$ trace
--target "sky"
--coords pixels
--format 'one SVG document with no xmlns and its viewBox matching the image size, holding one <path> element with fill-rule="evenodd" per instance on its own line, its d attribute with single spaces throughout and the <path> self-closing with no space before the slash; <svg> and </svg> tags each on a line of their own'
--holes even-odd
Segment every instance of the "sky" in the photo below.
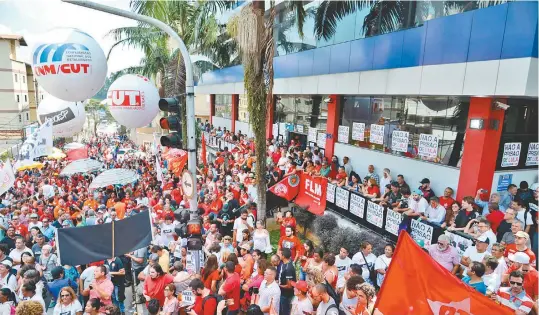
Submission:
<svg viewBox="0 0 539 315">
<path fill-rule="evenodd" d="M 135 21 L 124 18 L 62 2 L 58 0 L 0 0 L 0 34 L 12 34 L 23 35 L 29 47 L 21 47 L 17 54 L 19 60 L 30 63 L 31 49 L 40 36 L 48 30 L 58 27 L 72 27 L 77 28 L 91 35 L 100 45 L 106 55 L 114 43 L 113 37 L 105 36 L 111 29 L 137 25 Z M 128 67 L 138 65 L 143 55 L 142 51 L 131 47 L 116 46 L 108 61 L 108 73 L 124 69 Z M 129 0 L 94 0 L 96 2 L 123 9 L 129 10 Z"/>
</svg>

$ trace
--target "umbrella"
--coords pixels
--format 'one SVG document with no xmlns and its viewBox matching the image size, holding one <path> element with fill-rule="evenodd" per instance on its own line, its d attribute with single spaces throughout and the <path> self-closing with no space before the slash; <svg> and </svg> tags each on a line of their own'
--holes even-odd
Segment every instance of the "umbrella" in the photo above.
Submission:
<svg viewBox="0 0 539 315">
<path fill-rule="evenodd" d="M 48 156 L 47 157 L 47 158 L 52 159 L 61 159 L 66 157 L 66 153 L 65 155 L 61 150 L 57 148 L 54 148 L 52 149 L 53 153 Z"/>
<path fill-rule="evenodd" d="M 34 168 L 40 169 L 44 166 L 43 163 L 39 162 L 32 162 L 29 164 L 25 164 L 17 166 L 17 170 L 19 171 L 23 170 L 36 169 Z"/>
<path fill-rule="evenodd" d="M 83 173 L 95 171 L 99 170 L 104 166 L 101 162 L 91 159 L 79 159 L 81 160 L 76 160 L 67 165 L 61 172 L 60 175 L 65 176 L 70 176 L 77 173 Z"/>
<path fill-rule="evenodd" d="M 80 143 L 74 142 L 67 144 L 64 146 L 64 150 L 67 151 L 74 149 L 78 149 L 84 147 L 85 147 L 85 145 Z"/>
<path fill-rule="evenodd" d="M 102 187 L 106 187 L 112 185 L 124 185 L 135 182 L 140 177 L 135 171 L 128 169 L 111 169 L 106 171 L 105 171 L 97 176 L 92 182 L 89 187 L 90 189 L 94 189 Z"/>
</svg>

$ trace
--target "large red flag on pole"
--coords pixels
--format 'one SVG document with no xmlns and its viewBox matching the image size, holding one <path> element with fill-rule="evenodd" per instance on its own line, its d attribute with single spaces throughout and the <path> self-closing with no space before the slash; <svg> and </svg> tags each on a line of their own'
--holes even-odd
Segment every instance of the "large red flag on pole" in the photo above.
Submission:
<svg viewBox="0 0 539 315">
<path fill-rule="evenodd" d="M 375 307 L 384 315 L 400 314 L 405 315 L 414 315 L 418 314 L 425 315 L 459 314 L 463 315 L 482 314 L 489 314 L 504 315 L 515 314 L 512 310 L 504 306 L 497 304 L 471 287 L 465 284 L 436 262 L 414 242 L 407 232 L 401 231 L 395 252 L 378 296 Z"/>
<path fill-rule="evenodd" d="M 202 135 L 201 142 L 202 140 L 201 149 L 201 161 L 205 168 L 207 165 L 207 158 L 206 145 L 205 136 L 203 132 Z"/>
</svg>

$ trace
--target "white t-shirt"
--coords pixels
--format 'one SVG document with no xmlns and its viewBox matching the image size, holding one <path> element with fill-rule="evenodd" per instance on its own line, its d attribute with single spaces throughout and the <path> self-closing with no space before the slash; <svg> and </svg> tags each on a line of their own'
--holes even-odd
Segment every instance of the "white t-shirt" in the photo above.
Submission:
<svg viewBox="0 0 539 315">
<path fill-rule="evenodd" d="M 339 309 L 343 311 L 347 314 L 352 315 L 348 307 L 352 307 L 354 310 L 356 307 L 358 302 L 357 300 L 357 296 L 352 298 L 349 298 L 348 296 L 347 289 L 345 289 L 343 293 L 340 305 L 339 304 Z"/>
<path fill-rule="evenodd" d="M 345 281 L 344 276 L 347 271 L 348 271 L 352 261 L 349 257 L 344 258 L 346 259 L 341 259 L 339 255 L 338 254 L 335 258 L 335 265 L 338 269 L 338 273 L 337 288 L 341 288 L 345 286 Z"/>
<path fill-rule="evenodd" d="M 76 315 L 77 312 L 82 312 L 83 310 L 82 306 L 78 300 L 74 300 L 73 303 L 72 303 L 67 306 L 62 305 L 61 303 L 57 303 L 54 309 L 53 315 Z"/>
<path fill-rule="evenodd" d="M 476 248 L 475 246 L 471 246 L 467 248 L 462 256 L 463 257 L 468 257 L 473 262 L 482 262 L 483 259 L 485 255 L 491 255 L 491 254 L 488 250 L 482 253 L 478 253 Z M 467 270 L 467 269 L 465 266 L 464 274 L 466 274 Z"/>
<path fill-rule="evenodd" d="M 170 242 L 174 241 L 174 237 L 175 225 L 173 224 L 167 224 L 163 223 L 162 225 L 161 223 L 161 239 L 164 243 L 165 246 L 168 246 Z"/>
<path fill-rule="evenodd" d="M 485 274 L 482 278 L 483 281 L 488 291 L 495 292 L 497 292 L 501 284 L 501 280 L 498 276 L 496 272 L 495 271 L 490 274 Z"/>
<path fill-rule="evenodd" d="M 376 259 L 374 269 L 376 270 L 381 269 L 387 271 L 388 268 L 391 262 L 392 258 L 388 258 L 385 254 L 382 254 Z M 385 277 L 386 276 L 378 273 L 377 274 L 377 282 L 378 286 L 381 286 L 383 281 Z"/>
<path fill-rule="evenodd" d="M 410 196 L 408 199 L 408 207 L 414 211 L 416 213 L 425 213 L 427 209 L 429 206 L 429 204 L 425 198 L 421 197 L 419 201 L 417 201 Z"/>
<path fill-rule="evenodd" d="M 493 244 L 497 242 L 497 238 L 493 231 L 490 228 L 488 231 L 484 233 L 489 240 L 489 244 L 487 250 L 488 251 L 490 251 Z"/>
<path fill-rule="evenodd" d="M 365 259 L 364 260 L 363 255 L 361 251 L 360 251 L 354 255 L 352 259 L 352 263 L 355 263 L 361 266 L 362 266 L 362 276 L 365 281 L 370 283 L 369 277 L 370 273 L 370 269 L 373 269 L 377 257 L 372 253 L 371 253 L 365 257 Z"/>
<path fill-rule="evenodd" d="M 2 288 L 7 287 L 13 291 L 11 292 L 15 292 L 17 288 L 17 280 L 15 275 L 10 275 L 9 271 L 8 273 L 5 277 L 1 277 L 0 275 L 0 288 Z"/>
<path fill-rule="evenodd" d="M 53 197 L 55 193 L 54 194 L 54 190 L 53 186 L 49 185 L 43 185 L 42 188 L 43 195 L 47 198 Z"/>
<path fill-rule="evenodd" d="M 37 293 L 31 298 L 27 300 L 35 301 L 39 302 L 42 305 L 43 309 L 43 315 L 47 315 L 45 302 L 44 301 L 40 294 L 37 294 Z M 56 313 L 56 312 L 53 314 L 64 315 L 69 315 L 71 314 L 65 313 Z M 37 286 L 36 289 L 37 291 Z M 80 306 L 80 303 L 79 304 Z"/>
<path fill-rule="evenodd" d="M 236 241 L 240 243 L 243 239 L 242 231 L 245 229 L 248 229 L 248 227 L 254 228 L 254 223 L 252 219 L 252 216 L 248 216 L 246 220 L 246 224 L 242 221 L 241 217 L 236 218 L 234 222 L 233 230 L 236 230 Z"/>
<path fill-rule="evenodd" d="M 40 229 L 41 233 L 43 233 L 43 229 L 42 222 L 39 222 L 39 221 L 35 223 L 32 222 L 28 223 L 28 228 L 29 232 L 34 226 L 36 226 Z"/>
<path fill-rule="evenodd" d="M 425 215 L 428 219 L 429 222 L 433 222 L 439 224 L 443 222 L 445 218 L 446 214 L 446 210 L 442 205 L 438 204 L 439 205 L 435 208 L 429 205 L 425 213 Z M 424 198 L 421 199 L 425 200 Z"/>
<path fill-rule="evenodd" d="M 268 286 L 265 279 L 261 284 L 259 290 L 260 296 L 258 304 L 261 308 L 269 306 L 273 298 L 273 306 L 278 312 L 279 308 L 281 291 L 279 286 L 275 280 Z M 270 314 L 268 312 L 263 314 Z"/>
<path fill-rule="evenodd" d="M 517 212 L 516 215 L 516 219 L 518 219 L 520 221 L 525 223 L 525 226 L 532 225 L 533 225 L 533 222 L 532 217 L 530 212 L 528 211 L 526 218 L 526 220 L 524 220 L 525 209 L 523 207 L 523 209 Z"/>
<path fill-rule="evenodd" d="M 313 306 L 311 301 L 310 301 L 308 297 L 300 301 L 297 297 L 294 297 L 291 304 L 291 315 L 300 315 L 311 314 L 313 310 Z"/>
<path fill-rule="evenodd" d="M 10 252 L 9 257 L 13 259 L 15 262 L 15 260 L 20 261 L 22 253 L 27 252 L 31 254 L 33 257 L 33 253 L 32 250 L 26 247 L 24 249 L 20 250 L 16 248 L 15 248 Z M 17 270 L 21 269 L 20 268 L 20 264 L 12 267 L 16 269 Z"/>
</svg>

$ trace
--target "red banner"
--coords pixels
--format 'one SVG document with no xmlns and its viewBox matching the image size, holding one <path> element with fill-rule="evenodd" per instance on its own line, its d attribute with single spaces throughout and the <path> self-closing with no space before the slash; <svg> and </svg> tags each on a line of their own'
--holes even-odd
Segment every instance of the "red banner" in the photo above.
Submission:
<svg viewBox="0 0 539 315">
<path fill-rule="evenodd" d="M 272 193 L 289 201 L 293 200 L 297 195 L 299 191 L 300 177 L 297 175 L 290 175 L 283 179 L 279 182 L 268 189 L 272 192 Z"/>
<path fill-rule="evenodd" d="M 168 166 L 169 170 L 173 171 L 174 175 L 178 177 L 182 174 L 184 168 L 187 162 L 187 154 L 183 155 L 185 156 L 179 157 L 175 157 L 168 159 Z"/>
<path fill-rule="evenodd" d="M 201 148 L 201 161 L 205 168 L 207 165 L 207 159 L 206 154 L 207 156 L 206 145 L 205 136 L 203 132 L 202 134 L 201 143 L 202 141 Z"/>
<path fill-rule="evenodd" d="M 88 158 L 88 151 L 86 147 L 84 147 L 77 149 L 73 149 L 66 152 L 67 158 L 68 160 L 75 161 L 75 160 Z"/>
<path fill-rule="evenodd" d="M 492 314 L 503 315 L 515 314 L 512 310 L 504 306 L 497 304 L 471 287 L 465 284 L 436 262 L 416 244 L 409 234 L 403 231 L 399 237 L 395 252 L 379 293 L 376 307 L 384 315 L 400 314 L 421 315 L 456 314 L 469 315 L 476 314 Z M 406 287 L 414 289 L 403 289 L 403 283 Z"/>
<path fill-rule="evenodd" d="M 313 213 L 317 215 L 323 215 L 326 207 L 326 200 L 327 184 L 328 182 L 327 178 L 318 176 L 314 177 L 303 172 L 300 176 L 300 180 L 299 191 L 295 203 Z"/>
</svg>

